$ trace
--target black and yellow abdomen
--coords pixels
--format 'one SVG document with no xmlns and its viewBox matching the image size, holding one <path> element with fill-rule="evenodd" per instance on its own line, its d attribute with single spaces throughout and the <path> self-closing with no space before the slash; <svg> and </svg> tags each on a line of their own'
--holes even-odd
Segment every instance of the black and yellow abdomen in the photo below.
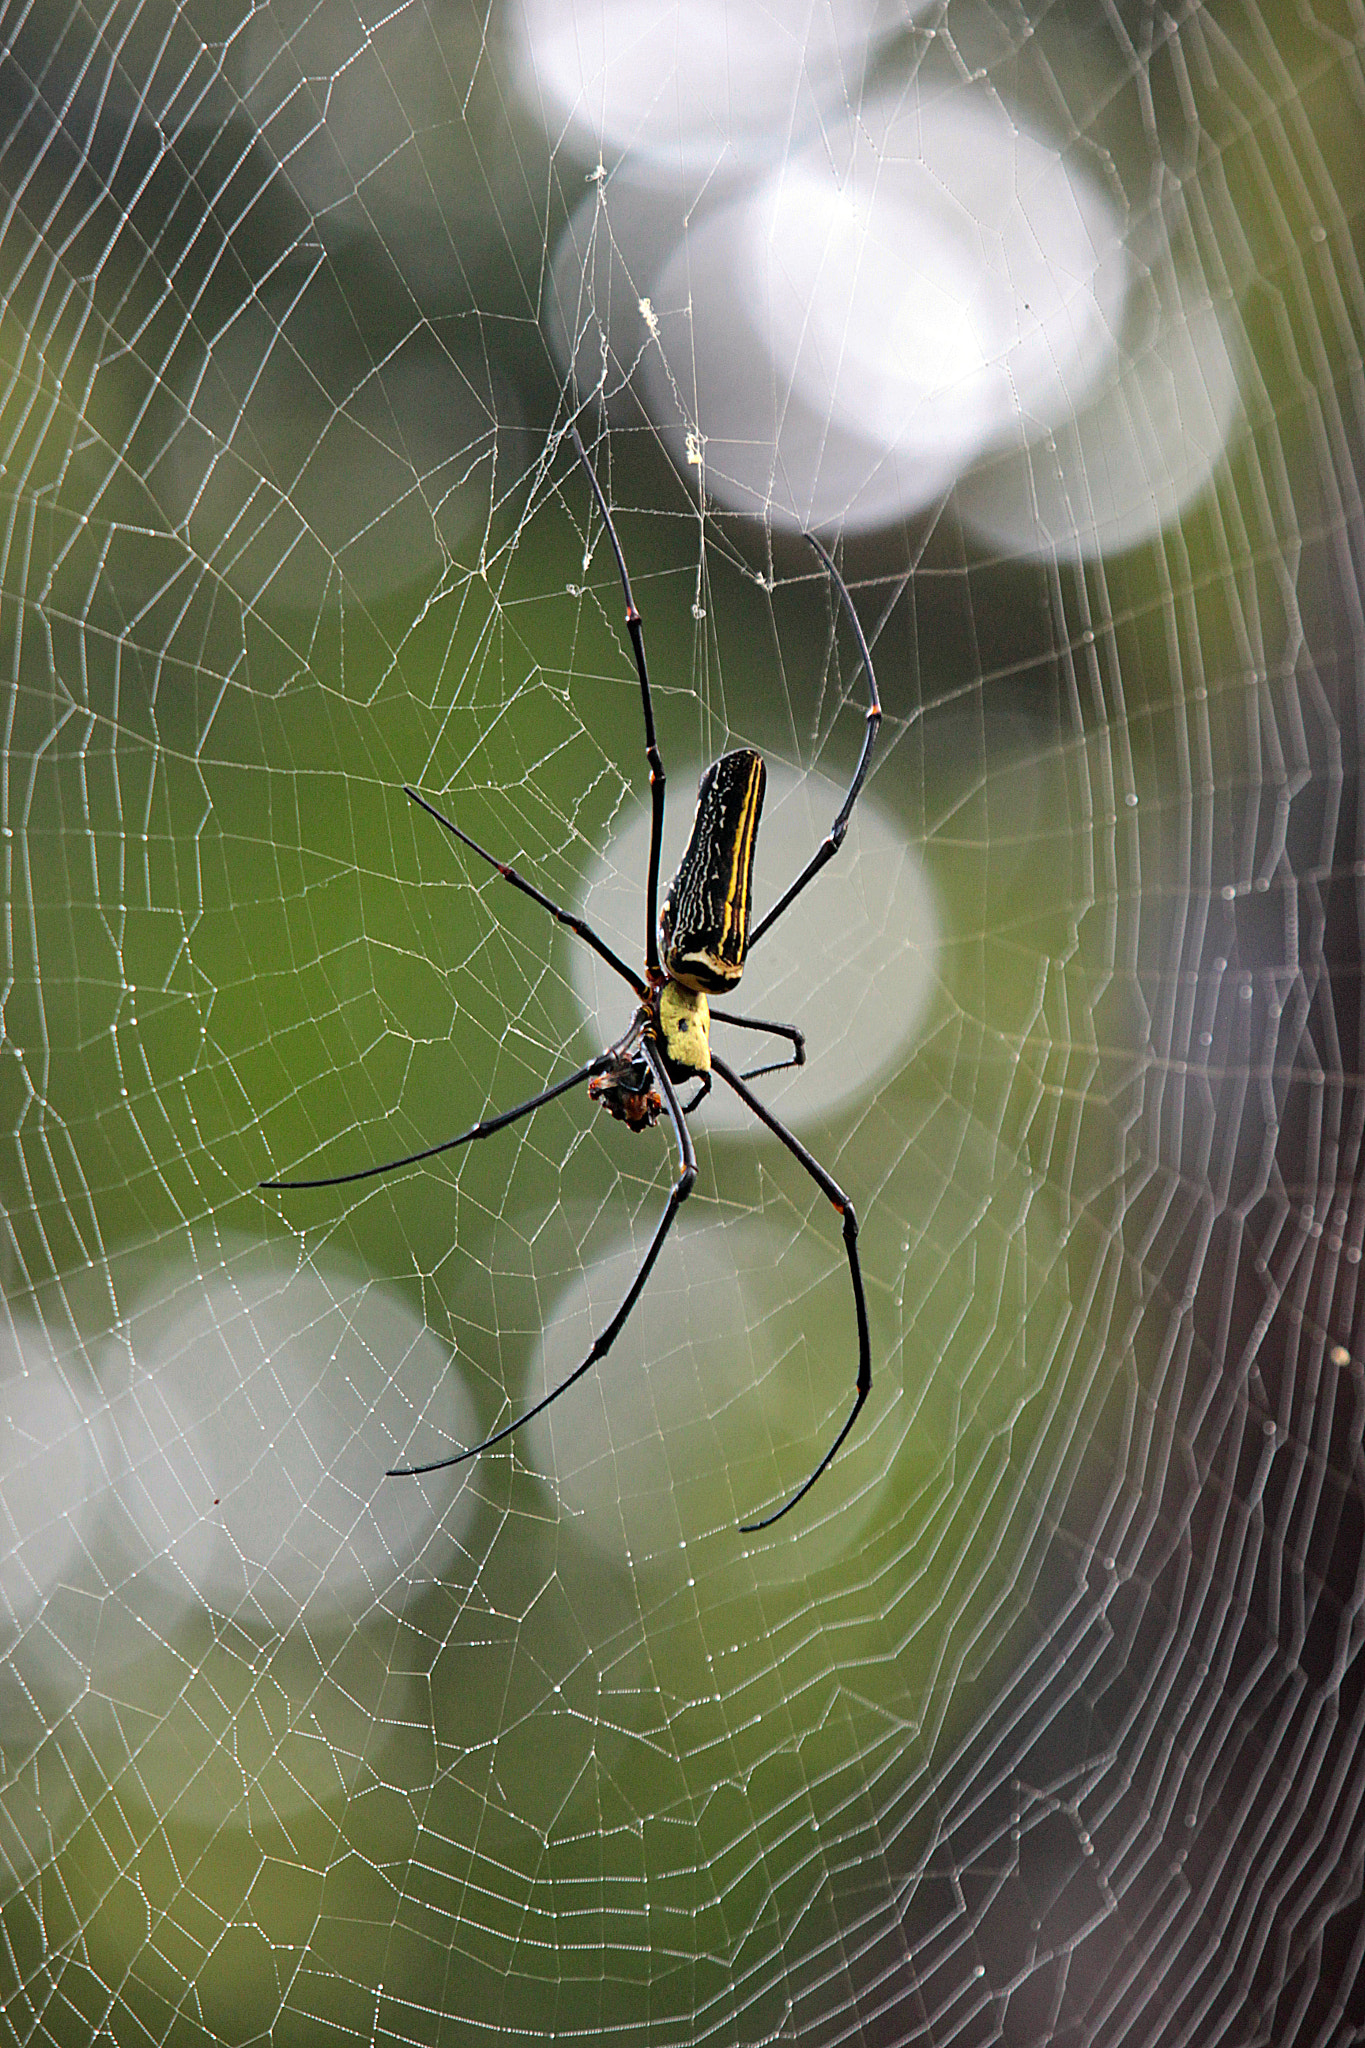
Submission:
<svg viewBox="0 0 1365 2048">
<path fill-rule="evenodd" d="M 660 912 L 661 961 L 667 974 L 683 986 L 708 993 L 722 993 L 736 985 L 741 976 L 749 931 L 752 866 L 766 779 L 764 762 L 756 751 L 744 749 L 724 755 L 707 769 L 700 780 L 696 813 L 689 840 Z"/>
</svg>

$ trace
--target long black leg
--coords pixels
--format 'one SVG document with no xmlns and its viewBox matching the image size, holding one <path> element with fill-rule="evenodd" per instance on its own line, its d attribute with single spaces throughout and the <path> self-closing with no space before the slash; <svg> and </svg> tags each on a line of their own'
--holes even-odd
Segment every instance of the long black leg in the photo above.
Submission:
<svg viewBox="0 0 1365 2048">
<path fill-rule="evenodd" d="M 502 877 L 549 912 L 558 922 L 576 933 L 644 1000 L 648 995 L 647 985 L 597 934 L 585 919 L 565 911 L 527 881 L 509 864 L 501 862 L 456 825 L 413 787 L 404 785 L 405 794 L 429 814 L 458 840 L 497 870 Z"/>
<path fill-rule="evenodd" d="M 865 780 L 882 715 L 870 650 L 850 595 L 832 558 L 813 533 L 805 536 L 825 566 L 851 621 L 866 674 L 870 701 L 866 716 L 866 730 L 861 754 L 845 799 L 824 841 L 799 876 L 749 934 L 748 945 L 751 949 L 837 851 L 843 842 L 852 810 Z"/>
<path fill-rule="evenodd" d="M 617 563 L 626 601 L 626 622 L 634 652 L 641 689 L 652 811 L 647 890 L 646 964 L 651 975 L 660 971 L 658 944 L 658 890 L 664 818 L 666 776 L 656 740 L 652 698 L 645 657 L 641 614 L 634 602 L 624 556 L 604 494 L 575 425 L 571 421 L 569 429 L 580 460 L 588 476 Z"/>
<path fill-rule="evenodd" d="M 613 1065 L 618 1055 L 614 1049 L 597 1056 L 574 1073 L 514 1108 L 482 1121 L 457 1135 L 404 1156 L 344 1174 L 314 1179 L 271 1179 L 258 1183 L 261 1188 L 289 1190 L 329 1188 L 348 1184 L 399 1170 L 437 1156 L 456 1147 L 485 1138 L 505 1128 Z"/>
<path fill-rule="evenodd" d="M 791 1058 L 744 1071 L 740 1078 L 748 1080 L 776 1071 L 783 1071 L 803 1066 L 805 1062 L 805 1035 L 796 1027 L 772 1021 L 744 1017 L 711 1007 L 710 1014 L 711 1018 L 735 1027 L 786 1038 L 794 1048 Z"/>
<path fill-rule="evenodd" d="M 711 1091 L 712 1084 L 709 1072 L 703 1072 L 699 1078 L 699 1085 L 696 1092 L 690 1100 L 682 1105 L 684 1116 L 690 1116 L 700 1105 L 704 1101 Z"/>
<path fill-rule="evenodd" d="M 663 1215 L 627 1293 L 604 1331 L 596 1338 L 587 1356 L 570 1374 L 529 1409 L 474 1447 L 428 1463 L 392 1468 L 387 1476 L 421 1476 L 467 1461 L 496 1445 L 543 1411 L 595 1366 L 609 1351 L 641 1293 L 681 1205 L 690 1194 L 696 1175 L 696 1157 L 675 1090 L 661 1059 L 647 1037 L 641 1047 L 663 1098 L 679 1148 L 680 1170 Z"/>
<path fill-rule="evenodd" d="M 744 1534 L 768 1528 L 792 1509 L 809 1491 L 827 1468 L 851 1431 L 871 1388 L 871 1352 L 866 1302 L 857 1247 L 858 1227 L 854 1211 L 844 1192 L 800 1141 L 776 1118 L 744 1084 L 743 1080 L 712 1052 L 712 1064 L 754 1114 L 773 1133 L 804 1168 L 842 1217 L 844 1242 L 848 1258 L 857 1320 L 859 1356 L 856 1390 L 852 1409 L 826 1453 L 806 1480 L 780 1508 L 752 1524 L 740 1526 Z"/>
</svg>

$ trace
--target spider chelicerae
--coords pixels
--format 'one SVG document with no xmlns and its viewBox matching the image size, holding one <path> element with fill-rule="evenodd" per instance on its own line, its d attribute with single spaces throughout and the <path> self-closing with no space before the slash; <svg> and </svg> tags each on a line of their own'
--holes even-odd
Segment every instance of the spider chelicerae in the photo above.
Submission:
<svg viewBox="0 0 1365 2048">
<path fill-rule="evenodd" d="M 739 981 L 747 954 L 838 851 L 867 772 L 882 716 L 870 652 L 852 600 L 833 560 L 816 536 L 807 534 L 852 624 L 868 686 L 865 737 L 852 780 L 825 839 L 773 907 L 750 929 L 751 876 L 766 777 L 762 756 L 748 748 L 726 753 L 702 774 L 692 833 L 660 908 L 659 876 L 665 807 L 665 772 L 657 741 L 641 619 L 607 501 L 575 425 L 568 428 L 601 515 L 624 589 L 626 623 L 638 672 L 652 809 L 647 881 L 644 974 L 627 965 L 585 919 L 568 912 L 481 846 L 415 788 L 405 793 L 461 843 L 588 945 L 634 993 L 638 1004 L 628 1028 L 613 1045 L 533 1097 L 438 1143 L 383 1163 L 324 1178 L 266 1180 L 266 1189 L 298 1190 L 341 1186 L 403 1169 L 503 1130 L 586 1082 L 590 1099 L 634 1132 L 648 1131 L 666 1114 L 679 1152 L 678 1172 L 662 1216 L 625 1296 L 581 1363 L 541 1399 L 474 1447 L 427 1462 L 393 1468 L 389 1476 L 419 1476 L 457 1465 L 494 1447 L 557 1400 L 609 1352 L 643 1290 L 673 1223 L 694 1185 L 698 1164 L 686 1121 L 719 1077 L 801 1165 L 840 1216 L 856 1315 L 858 1362 L 853 1405 L 832 1443 L 802 1485 L 774 1511 L 741 1528 L 748 1534 L 769 1527 L 796 1506 L 830 1465 L 853 1427 L 871 1388 L 870 1338 L 854 1207 L 828 1172 L 747 1085 L 754 1078 L 804 1064 L 805 1038 L 796 1027 L 712 1007 L 709 997 L 730 992 Z M 787 1040 L 789 1057 L 738 1073 L 710 1045 L 711 1022 Z M 677 1090 L 697 1084 L 686 1104 Z"/>
</svg>

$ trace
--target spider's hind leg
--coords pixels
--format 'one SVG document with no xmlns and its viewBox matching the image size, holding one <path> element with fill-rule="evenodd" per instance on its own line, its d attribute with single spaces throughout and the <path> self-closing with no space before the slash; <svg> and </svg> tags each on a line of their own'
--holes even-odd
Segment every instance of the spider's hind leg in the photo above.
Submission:
<svg viewBox="0 0 1365 2048">
<path fill-rule="evenodd" d="M 658 932 L 658 893 L 665 804 L 666 775 L 657 743 L 650 684 L 644 649 L 642 617 L 634 600 L 623 552 L 602 487 L 590 462 L 575 423 L 569 429 L 577 454 L 586 472 L 614 554 L 625 597 L 626 623 L 633 649 L 640 686 L 651 797 L 651 829 L 646 902 L 646 964 L 651 976 L 659 971 Z"/>
<path fill-rule="evenodd" d="M 662 1057 L 646 1037 L 642 1047 L 667 1111 L 679 1149 L 679 1174 L 670 1193 L 668 1203 L 629 1289 L 608 1325 L 594 1341 L 585 1359 L 565 1378 L 525 1412 L 470 1449 L 423 1464 L 391 1468 L 389 1476 L 420 1476 L 465 1462 L 501 1442 L 547 1408 L 597 1364 L 609 1352 L 640 1295 L 681 1206 L 691 1192 L 696 1176 L 696 1156 L 673 1083 L 669 1078 Z"/>
<path fill-rule="evenodd" d="M 859 1355 L 855 1394 L 851 1410 L 827 1451 L 805 1481 L 778 1509 L 751 1524 L 741 1525 L 742 1533 L 752 1533 L 767 1528 L 787 1514 L 807 1494 L 831 1463 L 850 1433 L 871 1389 L 871 1352 L 866 1300 L 857 1245 L 858 1226 L 854 1209 L 840 1187 L 799 1140 L 760 1101 L 738 1076 L 713 1052 L 712 1065 L 757 1117 L 801 1164 L 841 1217 L 854 1299 L 858 1335 Z"/>
<path fill-rule="evenodd" d="M 848 790 L 828 834 L 806 866 L 748 936 L 751 948 L 837 852 L 843 842 L 852 810 L 868 773 L 871 757 L 883 715 L 869 646 L 848 589 L 833 559 L 813 533 L 805 536 L 822 562 L 851 621 L 868 684 L 869 702 L 865 717 L 865 733 L 861 753 Z"/>
</svg>

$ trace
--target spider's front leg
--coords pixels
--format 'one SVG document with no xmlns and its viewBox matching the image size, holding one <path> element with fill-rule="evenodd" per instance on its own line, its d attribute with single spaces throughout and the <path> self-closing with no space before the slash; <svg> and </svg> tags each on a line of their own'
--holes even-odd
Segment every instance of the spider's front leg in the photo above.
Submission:
<svg viewBox="0 0 1365 2048">
<path fill-rule="evenodd" d="M 753 929 L 748 943 L 755 944 L 835 855 L 843 843 L 851 813 L 867 775 L 882 717 L 882 711 L 869 646 L 848 589 L 833 559 L 813 533 L 805 536 L 822 562 L 851 621 L 868 684 L 869 702 L 865 717 L 865 733 L 861 753 L 845 798 L 824 841 L 792 884 Z"/>
<path fill-rule="evenodd" d="M 826 1452 L 805 1481 L 779 1508 L 752 1524 L 741 1525 L 742 1533 L 754 1533 L 773 1525 L 798 1504 L 828 1468 L 851 1431 L 872 1387 L 870 1333 L 863 1279 L 857 1246 L 858 1226 L 853 1206 L 837 1183 L 792 1132 L 774 1116 L 717 1055 L 711 1055 L 714 1068 L 754 1114 L 803 1167 L 840 1216 L 854 1300 L 858 1339 L 858 1364 L 854 1399 L 850 1412 Z"/>
<path fill-rule="evenodd" d="M 640 684 L 652 809 L 646 909 L 646 966 L 652 981 L 660 975 L 658 936 L 658 894 L 665 805 L 666 776 L 657 743 L 650 685 L 644 649 L 642 618 L 634 600 L 623 553 L 604 494 L 575 425 L 570 422 L 570 431 L 577 454 L 588 476 L 615 557 L 625 597 L 627 627 L 631 640 Z"/>
</svg>

